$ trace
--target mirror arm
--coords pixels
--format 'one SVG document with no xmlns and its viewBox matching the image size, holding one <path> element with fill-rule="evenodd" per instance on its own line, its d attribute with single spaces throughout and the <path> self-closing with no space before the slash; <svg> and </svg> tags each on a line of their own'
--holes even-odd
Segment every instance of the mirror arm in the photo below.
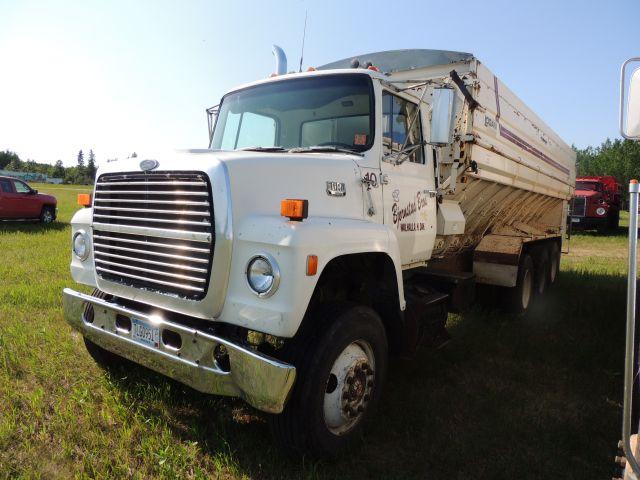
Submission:
<svg viewBox="0 0 640 480">
<path fill-rule="evenodd" d="M 455 85 L 456 85 L 466 100 L 469 104 L 470 111 L 481 105 L 473 98 L 473 97 L 462 80 L 457 73 L 455 69 L 450 72 L 450 76 Z"/>
</svg>

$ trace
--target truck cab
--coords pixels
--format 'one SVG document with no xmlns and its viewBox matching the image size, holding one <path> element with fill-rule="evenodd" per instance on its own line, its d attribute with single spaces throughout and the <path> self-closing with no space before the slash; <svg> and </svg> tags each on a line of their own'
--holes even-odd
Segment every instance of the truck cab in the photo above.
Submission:
<svg viewBox="0 0 640 480">
<path fill-rule="evenodd" d="M 582 229 L 596 229 L 601 233 L 618 228 L 621 205 L 621 198 L 620 185 L 614 176 L 585 176 L 576 178 L 576 188 L 572 206 L 571 220 L 573 228 Z"/>
<path fill-rule="evenodd" d="M 470 53 L 412 49 L 368 54 L 361 59 L 346 59 L 305 72 L 287 73 L 285 67 L 270 77 L 232 89 L 209 111 L 209 146 L 157 158 L 134 158 L 100 165 L 92 199 L 72 218 L 72 277 L 96 290 L 89 295 L 66 288 L 63 295 L 66 320 L 83 335 L 89 355 L 106 368 L 126 357 L 206 393 L 239 396 L 268 416 L 276 441 L 286 449 L 332 455 L 341 452 L 356 436 L 381 396 L 390 354 L 409 356 L 421 345 L 445 342 L 447 314 L 474 302 L 476 282 L 497 290 L 506 307 L 522 313 L 556 278 L 574 178 L 575 154 Z"/>
</svg>

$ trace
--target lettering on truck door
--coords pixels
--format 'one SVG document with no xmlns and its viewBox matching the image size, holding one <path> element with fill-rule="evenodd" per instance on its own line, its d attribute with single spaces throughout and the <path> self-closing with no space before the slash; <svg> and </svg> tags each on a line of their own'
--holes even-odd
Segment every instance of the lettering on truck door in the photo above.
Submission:
<svg viewBox="0 0 640 480">
<path fill-rule="evenodd" d="M 436 205 L 434 168 L 432 162 L 432 157 L 423 146 L 422 121 L 417 104 L 402 97 L 384 90 L 382 97 L 383 129 L 383 154 L 385 159 L 381 163 L 381 170 L 383 175 L 384 223 L 392 227 L 400 246 L 402 264 L 407 265 L 427 260 L 432 253 L 436 232 Z M 397 154 L 400 150 L 416 145 L 409 155 Z M 394 160 L 402 163 L 394 165 Z"/>
</svg>

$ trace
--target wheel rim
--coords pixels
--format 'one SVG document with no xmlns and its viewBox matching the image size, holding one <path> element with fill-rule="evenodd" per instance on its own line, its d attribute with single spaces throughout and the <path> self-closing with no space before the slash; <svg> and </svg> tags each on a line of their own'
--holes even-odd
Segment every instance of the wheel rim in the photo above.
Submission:
<svg viewBox="0 0 640 480">
<path fill-rule="evenodd" d="M 52 220 L 52 215 L 51 211 L 47 209 L 47 210 L 44 211 L 43 215 L 43 219 L 44 223 L 50 223 Z"/>
<path fill-rule="evenodd" d="M 328 377 L 325 391 L 323 407 L 325 423 L 328 429 L 335 435 L 342 435 L 352 430 L 364 415 L 371 399 L 375 381 L 375 359 L 371 346 L 365 340 L 359 340 L 347 346 L 336 359 Z"/>
<path fill-rule="evenodd" d="M 530 270 L 526 270 L 523 278 L 522 299 L 522 305 L 523 309 L 528 308 L 531 298 L 532 286 L 532 276 Z"/>
</svg>

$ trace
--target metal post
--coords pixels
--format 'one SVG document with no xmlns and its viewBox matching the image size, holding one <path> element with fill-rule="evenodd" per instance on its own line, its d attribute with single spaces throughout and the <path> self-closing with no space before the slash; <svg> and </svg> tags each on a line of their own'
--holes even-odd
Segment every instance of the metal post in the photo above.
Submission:
<svg viewBox="0 0 640 480">
<path fill-rule="evenodd" d="M 635 360 L 634 356 L 636 303 L 637 257 L 638 227 L 638 200 L 640 188 L 637 180 L 631 180 L 629 186 L 629 254 L 627 298 L 626 348 L 625 357 L 624 397 L 623 414 L 623 449 L 628 462 L 636 476 L 640 475 L 640 467 L 632 450 L 630 441 L 631 437 L 631 429 L 633 398 L 633 388 L 635 373 Z"/>
</svg>

